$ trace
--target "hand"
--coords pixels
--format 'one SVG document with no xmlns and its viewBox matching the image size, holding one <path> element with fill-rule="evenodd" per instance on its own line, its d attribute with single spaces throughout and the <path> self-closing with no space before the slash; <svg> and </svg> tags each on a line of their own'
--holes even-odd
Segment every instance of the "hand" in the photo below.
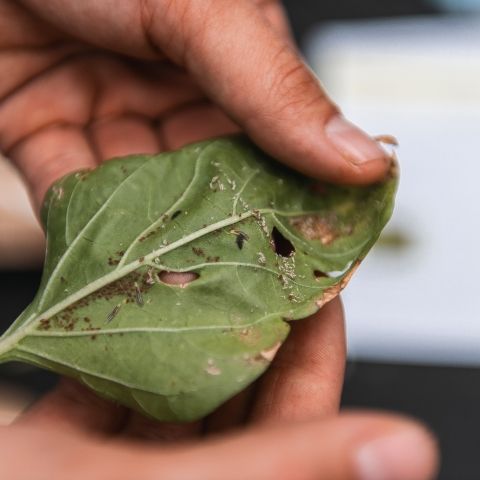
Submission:
<svg viewBox="0 0 480 480">
<path fill-rule="evenodd" d="M 343 119 L 297 54 L 289 36 L 287 23 L 279 4 L 271 0 L 128 0 L 121 1 L 73 0 L 0 0 L 1 26 L 0 49 L 0 149 L 17 164 L 27 179 L 38 204 L 52 181 L 73 170 L 93 166 L 109 157 L 133 153 L 147 153 L 176 148 L 187 142 L 242 129 L 259 145 L 274 157 L 311 176 L 338 182 L 365 183 L 381 179 L 390 164 L 388 156 L 371 138 Z"/>
<path fill-rule="evenodd" d="M 338 399 L 332 399 L 332 391 L 337 391 L 341 378 L 335 354 L 338 341 L 336 330 L 338 300 L 322 309 L 323 322 L 314 318 L 300 322 L 287 349 L 281 349 L 270 370 L 259 382 L 256 389 L 242 393 L 202 422 L 188 425 L 159 424 L 108 403 L 72 381 L 65 381 L 52 393 L 45 397 L 11 426 L 0 429 L 0 477 L 10 480 L 82 480 L 86 479 L 119 480 L 423 480 L 431 478 L 436 464 L 433 441 L 424 429 L 404 419 L 371 413 L 343 414 L 338 417 L 332 416 Z M 309 332 L 310 323 L 317 327 Z"/>
<path fill-rule="evenodd" d="M 273 156 L 307 174 L 330 181 L 365 183 L 381 178 L 390 164 L 386 153 L 362 131 L 344 121 L 293 48 L 280 6 L 273 1 L 231 0 L 84 1 L 50 0 L 0 1 L 2 35 L 0 39 L 0 68 L 9 74 L 0 79 L 0 148 L 17 164 L 27 180 L 38 207 L 47 188 L 57 178 L 73 170 L 91 167 L 113 156 L 163 151 L 206 137 L 242 130 Z M 330 420 L 338 408 L 345 356 L 342 312 L 337 300 L 311 318 L 297 324 L 269 370 L 256 387 L 229 402 L 201 425 L 178 426 L 152 423 L 92 398 L 85 400 L 86 392 L 71 393 L 71 387 L 61 387 L 0 436 L 0 443 L 5 443 L 0 468 L 10 469 L 5 477 L 14 480 L 34 471 L 38 478 L 73 478 L 64 466 L 88 456 L 79 476 L 99 477 L 99 468 L 109 469 L 104 478 L 159 478 L 207 478 L 294 478 L 306 468 L 304 478 L 354 478 L 352 456 L 361 443 L 393 431 L 420 431 L 399 420 L 369 416 Z M 115 434 L 190 439 L 188 445 L 162 450 L 141 447 L 136 443 L 99 442 L 99 435 Z M 398 478 L 425 478 L 435 459 L 423 432 L 411 452 L 418 462 L 409 463 L 419 476 Z M 219 432 L 247 422 L 253 427 L 232 436 L 193 443 L 201 430 Z M 326 418 L 325 423 L 293 424 L 311 418 Z M 252 469 L 250 474 L 238 467 L 238 459 L 253 458 L 240 466 Z M 267 451 L 273 460 L 262 466 L 261 461 Z M 279 428 L 261 426 L 275 421 Z M 69 435 L 59 430 L 62 423 Z"/>
</svg>

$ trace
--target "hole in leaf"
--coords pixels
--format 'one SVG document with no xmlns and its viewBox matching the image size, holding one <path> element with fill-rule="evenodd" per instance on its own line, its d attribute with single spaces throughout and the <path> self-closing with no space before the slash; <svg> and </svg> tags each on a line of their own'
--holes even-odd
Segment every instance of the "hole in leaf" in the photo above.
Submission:
<svg viewBox="0 0 480 480">
<path fill-rule="evenodd" d="M 285 257 L 289 257 L 295 252 L 295 248 L 291 242 L 285 237 L 283 235 L 276 227 L 273 227 L 272 232 L 272 236 L 274 247 L 274 251 L 279 255 Z"/>
<path fill-rule="evenodd" d="M 179 288 L 184 288 L 188 285 L 195 280 L 199 278 L 199 274 L 194 272 L 176 272 L 162 271 L 157 274 L 159 280 L 163 283 L 170 285 L 175 285 L 181 287 Z"/>
<path fill-rule="evenodd" d="M 329 275 L 326 273 L 322 271 L 318 270 L 314 270 L 314 272 L 313 273 L 316 279 L 327 278 L 329 278 Z"/>
</svg>

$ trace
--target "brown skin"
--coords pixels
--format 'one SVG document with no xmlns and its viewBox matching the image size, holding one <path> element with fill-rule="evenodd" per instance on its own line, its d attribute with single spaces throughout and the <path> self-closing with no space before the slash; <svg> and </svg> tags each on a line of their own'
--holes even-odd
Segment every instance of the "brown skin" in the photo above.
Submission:
<svg viewBox="0 0 480 480">
<path fill-rule="evenodd" d="M 79 2 L 68 0 L 0 0 L 0 99 L 0 148 L 14 161 L 26 179 L 38 208 L 49 185 L 62 175 L 83 168 L 91 168 L 114 156 L 174 149 L 192 141 L 243 130 L 271 155 L 307 174 L 327 180 L 362 184 L 382 178 L 388 167 L 388 157 L 357 128 L 351 135 L 370 143 L 368 161 L 358 164 L 347 151 L 333 147 L 323 128 L 339 113 L 295 52 L 281 5 L 274 1 L 248 0 L 86 0 Z M 310 318 L 292 325 L 292 333 L 275 358 L 269 371 L 254 385 L 199 423 L 184 425 L 160 424 L 102 400 L 68 380 L 19 418 L 13 426 L 0 430 L 0 476 L 11 480 L 24 479 L 35 470 L 37 479 L 93 478 L 112 479 L 274 479 L 309 478 L 356 479 L 351 458 L 360 443 L 392 431 L 415 428 L 408 421 L 385 416 L 360 415 L 336 418 L 343 378 L 345 348 L 342 306 L 337 298 Z M 435 457 L 430 447 L 430 457 L 426 456 L 425 479 L 434 467 Z M 289 438 L 300 437 L 305 448 L 290 446 Z M 267 466 L 260 460 L 259 451 L 272 456 Z M 239 460 L 251 471 L 238 470 Z"/>
</svg>

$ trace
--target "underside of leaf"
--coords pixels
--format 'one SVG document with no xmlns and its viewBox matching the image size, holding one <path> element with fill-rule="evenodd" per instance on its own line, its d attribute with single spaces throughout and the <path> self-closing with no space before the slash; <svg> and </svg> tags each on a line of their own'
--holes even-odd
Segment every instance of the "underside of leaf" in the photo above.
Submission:
<svg viewBox="0 0 480 480">
<path fill-rule="evenodd" d="M 289 331 L 288 322 L 309 316 L 338 294 L 380 234 L 392 211 L 396 180 L 393 175 L 381 183 L 366 187 L 343 187 L 318 184 L 276 163 L 242 137 L 232 137 L 192 144 L 180 150 L 152 156 L 133 156 L 109 161 L 95 170 L 75 173 L 61 179 L 49 191 L 41 217 L 47 234 L 47 252 L 41 285 L 34 300 L 0 340 L 0 360 L 22 360 L 75 378 L 102 395 L 157 419 L 187 421 L 202 417 L 256 379 L 268 366 Z"/>
</svg>

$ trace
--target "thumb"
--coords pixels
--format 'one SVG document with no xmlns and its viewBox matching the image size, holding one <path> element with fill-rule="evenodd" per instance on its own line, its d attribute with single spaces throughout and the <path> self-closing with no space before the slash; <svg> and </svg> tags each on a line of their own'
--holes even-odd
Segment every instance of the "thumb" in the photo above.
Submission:
<svg viewBox="0 0 480 480">
<path fill-rule="evenodd" d="M 437 470 L 437 454 L 434 441 L 424 428 L 412 421 L 393 416 L 369 413 L 345 414 L 333 419 L 259 430 L 252 429 L 245 433 L 204 442 L 198 446 L 181 447 L 162 454 L 155 450 L 145 452 L 146 458 L 136 464 L 143 466 L 136 477 L 144 480 L 162 478 L 173 480 L 187 479 L 230 480 L 281 480 L 285 479 L 312 480 L 430 480 Z"/>
<path fill-rule="evenodd" d="M 308 175 L 330 181 L 345 183 L 366 183 L 381 179 L 385 175 L 390 163 L 389 155 L 369 136 L 344 118 L 325 92 L 317 79 L 291 46 L 267 21 L 259 8 L 249 1 L 228 0 L 216 1 L 197 1 L 187 0 L 181 14 L 162 16 L 162 24 L 150 31 L 163 50 L 185 66 L 214 101 L 221 106 L 249 135 L 257 144 L 276 158 Z M 184 1 L 175 1 L 177 10 Z"/>
<path fill-rule="evenodd" d="M 135 56 L 153 59 L 168 57 L 189 71 L 211 99 L 221 106 L 226 113 L 242 127 L 257 144 L 274 157 L 308 175 L 334 182 L 360 184 L 380 180 L 386 173 L 390 164 L 389 156 L 371 137 L 346 120 L 328 97 L 318 81 L 287 40 L 268 20 L 268 16 L 262 8 L 274 5 L 275 0 L 164 0 L 123 1 L 120 8 L 112 8 L 113 2 L 84 1 L 80 3 L 63 0 L 21 0 L 42 17 L 71 34 L 97 45 Z"/>
</svg>

